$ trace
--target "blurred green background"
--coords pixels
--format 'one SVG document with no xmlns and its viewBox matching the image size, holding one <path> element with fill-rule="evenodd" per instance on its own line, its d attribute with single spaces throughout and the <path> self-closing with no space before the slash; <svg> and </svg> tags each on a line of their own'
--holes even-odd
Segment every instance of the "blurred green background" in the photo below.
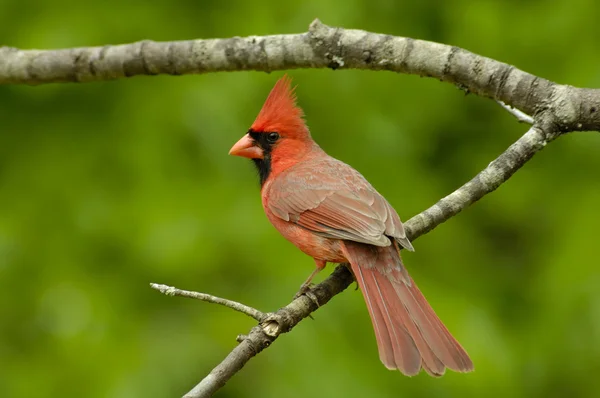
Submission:
<svg viewBox="0 0 600 398">
<path fill-rule="evenodd" d="M 279 236 L 262 212 L 256 175 L 250 162 L 226 155 L 231 145 L 248 129 L 275 80 L 284 73 L 239 72 L 192 76 L 139 77 L 103 83 L 0 87 L 0 397 L 170 397 L 183 395 L 235 346 L 235 335 L 247 332 L 254 322 L 231 310 L 187 299 L 165 297 L 147 287 L 153 281 L 227 297 L 269 312 L 287 303 L 313 268 L 313 261 Z M 403 255 L 410 271 L 444 322 L 470 353 L 477 367 L 474 374 L 407 378 L 380 365 L 371 325 L 360 292 L 348 290 L 253 360 L 217 394 L 221 397 L 565 397 L 594 397 L 600 386 L 600 279 L 597 249 L 600 195 L 600 138 L 597 133 L 576 133 L 549 145 L 499 190 L 415 242 L 416 252 Z M 0 0 L 0 44 L 24 48 L 54 48 L 125 43 L 144 39 L 170 40 L 304 32 L 315 16 L 328 24 L 443 42 L 492 57 L 557 82 L 589 87 L 600 87 L 599 3 L 595 0 L 406 2 L 354 0 L 285 2 L 277 1 L 108 1 L 104 2 Z M 527 129 L 492 101 L 464 93 L 434 79 L 368 71 L 292 70 L 313 136 L 331 154 L 355 166 L 408 219 L 475 175 Z"/>
</svg>

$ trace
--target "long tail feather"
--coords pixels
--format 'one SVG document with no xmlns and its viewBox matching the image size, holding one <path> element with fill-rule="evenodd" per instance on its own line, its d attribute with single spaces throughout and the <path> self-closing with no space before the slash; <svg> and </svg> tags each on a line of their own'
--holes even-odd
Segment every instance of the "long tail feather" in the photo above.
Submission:
<svg viewBox="0 0 600 398">
<path fill-rule="evenodd" d="M 416 375 L 422 368 L 432 376 L 442 376 L 447 368 L 460 372 L 467 372 L 473 370 L 473 365 L 468 355 L 439 319 L 402 264 L 398 249 L 395 245 L 387 247 L 379 247 L 348 241 L 344 241 L 342 250 L 347 258 L 365 299 L 372 320 L 381 360 L 386 367 L 399 370 L 409 376 Z"/>
<path fill-rule="evenodd" d="M 360 276 L 359 286 L 362 283 L 361 289 L 374 299 L 369 301 L 368 307 L 376 310 L 375 315 L 372 317 L 374 328 L 378 330 L 379 338 L 376 336 L 380 352 L 380 357 L 385 366 L 390 369 L 402 369 L 403 373 L 410 375 L 415 375 L 420 371 L 421 363 L 421 356 L 411 337 L 405 329 L 395 327 L 395 323 L 390 309 L 386 303 L 383 292 L 372 272 L 358 268 L 357 272 Z M 380 342 L 386 343 L 381 346 Z"/>
</svg>

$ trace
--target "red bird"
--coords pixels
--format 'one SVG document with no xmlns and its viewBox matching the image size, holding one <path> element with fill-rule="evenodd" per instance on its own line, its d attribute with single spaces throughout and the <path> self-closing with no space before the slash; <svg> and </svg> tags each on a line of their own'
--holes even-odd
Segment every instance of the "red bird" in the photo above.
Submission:
<svg viewBox="0 0 600 398">
<path fill-rule="evenodd" d="M 447 368 L 460 372 L 473 371 L 473 365 L 468 355 L 439 319 L 404 267 L 399 252 L 401 247 L 414 251 L 397 213 L 381 194 L 358 172 L 348 165 L 327 155 L 312 138 L 303 118 L 303 111 L 296 104 L 296 97 L 289 78 L 285 76 L 276 83 L 250 129 L 230 150 L 230 154 L 253 159 L 260 177 L 262 203 L 268 219 L 281 234 L 305 253 L 314 258 L 317 267 L 302 286 L 304 292 L 313 278 L 328 263 L 349 263 L 364 297 L 373 325 L 381 360 L 388 369 L 397 369 L 409 376 L 418 374 L 421 368 L 433 376 L 442 376 Z"/>
</svg>

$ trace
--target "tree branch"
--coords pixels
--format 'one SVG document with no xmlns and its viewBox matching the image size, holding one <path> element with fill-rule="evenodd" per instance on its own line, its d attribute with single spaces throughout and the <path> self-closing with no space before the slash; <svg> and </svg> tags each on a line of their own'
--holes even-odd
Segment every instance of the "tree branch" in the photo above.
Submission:
<svg viewBox="0 0 600 398">
<path fill-rule="evenodd" d="M 514 143 L 504 152 L 471 180 L 424 211 L 408 220 L 405 225 L 408 237 L 413 240 L 428 232 L 457 214 L 489 193 L 495 190 L 506 181 L 519 169 L 537 152 L 543 148 L 546 144 L 557 137 L 557 135 L 543 132 L 539 127 L 532 126 L 521 138 Z"/>
<path fill-rule="evenodd" d="M 260 322 L 265 319 L 265 314 L 256 309 L 237 302 L 203 293 L 183 290 L 162 284 L 150 283 L 150 287 L 168 296 L 178 296 L 196 299 L 203 301 L 221 305 L 242 313 Z"/>
<path fill-rule="evenodd" d="M 257 326 L 253 327 L 248 335 L 243 338 L 239 345 L 234 348 L 221 363 L 214 368 L 203 380 L 183 397 L 188 398 L 203 398 L 211 396 L 220 388 L 248 362 L 253 357 L 269 346 L 282 333 L 288 332 L 302 320 L 349 286 L 354 280 L 353 276 L 346 266 L 340 264 L 330 276 L 310 290 L 317 302 L 305 296 L 301 296 L 276 312 L 266 315 L 265 319 Z"/>
<path fill-rule="evenodd" d="M 330 27 L 317 20 L 311 22 L 308 33 L 165 42 L 144 41 L 128 44 L 53 50 L 24 50 L 8 47 L 0 47 L 0 84 L 37 84 L 59 82 L 90 82 L 142 75 L 168 74 L 175 75 L 230 71 L 252 70 L 269 72 L 277 70 L 300 68 L 318 68 L 384 70 L 430 77 L 454 84 L 470 92 L 495 99 L 533 116 L 541 112 L 550 113 L 561 131 L 600 130 L 600 90 L 579 88 L 557 84 L 517 69 L 513 66 L 452 46 L 426 41 L 348 29 Z"/>
<path fill-rule="evenodd" d="M 339 265 L 327 279 L 311 290 L 311 299 L 303 295 L 276 312 L 269 314 L 243 338 L 240 344 L 196 386 L 183 398 L 199 398 L 210 397 L 220 388 L 252 358 L 270 345 L 282 333 L 288 332 L 300 322 L 350 285 L 354 280 L 353 276 L 345 265 Z M 546 144 L 558 136 L 553 130 L 553 125 L 549 125 L 545 131 L 535 124 L 519 139 L 474 178 L 421 213 L 411 218 L 404 224 L 409 238 L 414 240 L 430 231 L 484 196 L 496 189 L 519 169 L 537 152 L 544 148 Z"/>
</svg>

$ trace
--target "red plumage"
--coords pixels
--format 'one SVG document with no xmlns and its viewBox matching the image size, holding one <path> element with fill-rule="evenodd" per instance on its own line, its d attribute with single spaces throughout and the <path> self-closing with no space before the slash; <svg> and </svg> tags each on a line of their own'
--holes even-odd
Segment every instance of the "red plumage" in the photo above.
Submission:
<svg viewBox="0 0 600 398">
<path fill-rule="evenodd" d="M 271 91 L 257 117 L 251 127 L 252 130 L 266 132 L 288 132 L 289 134 L 300 133 L 305 134 L 308 130 L 303 119 L 303 111 L 296 104 L 295 88 L 291 88 L 291 79 L 286 75 L 278 80 Z"/>
<path fill-rule="evenodd" d="M 361 174 L 348 165 L 327 155 L 313 140 L 303 118 L 303 112 L 296 104 L 296 98 L 289 79 L 285 76 L 276 83 L 249 132 L 231 149 L 230 154 L 252 158 L 260 171 L 262 204 L 269 220 L 284 237 L 314 259 L 317 267 L 303 287 L 328 263 L 349 263 L 365 299 L 373 324 L 381 361 L 390 369 L 398 369 L 406 375 L 416 375 L 422 367 L 432 376 L 441 376 L 447 368 L 461 372 L 470 372 L 474 368 L 468 355 L 439 319 L 407 272 L 400 257 L 399 248 L 413 249 L 398 215 L 392 207 Z"/>
</svg>

